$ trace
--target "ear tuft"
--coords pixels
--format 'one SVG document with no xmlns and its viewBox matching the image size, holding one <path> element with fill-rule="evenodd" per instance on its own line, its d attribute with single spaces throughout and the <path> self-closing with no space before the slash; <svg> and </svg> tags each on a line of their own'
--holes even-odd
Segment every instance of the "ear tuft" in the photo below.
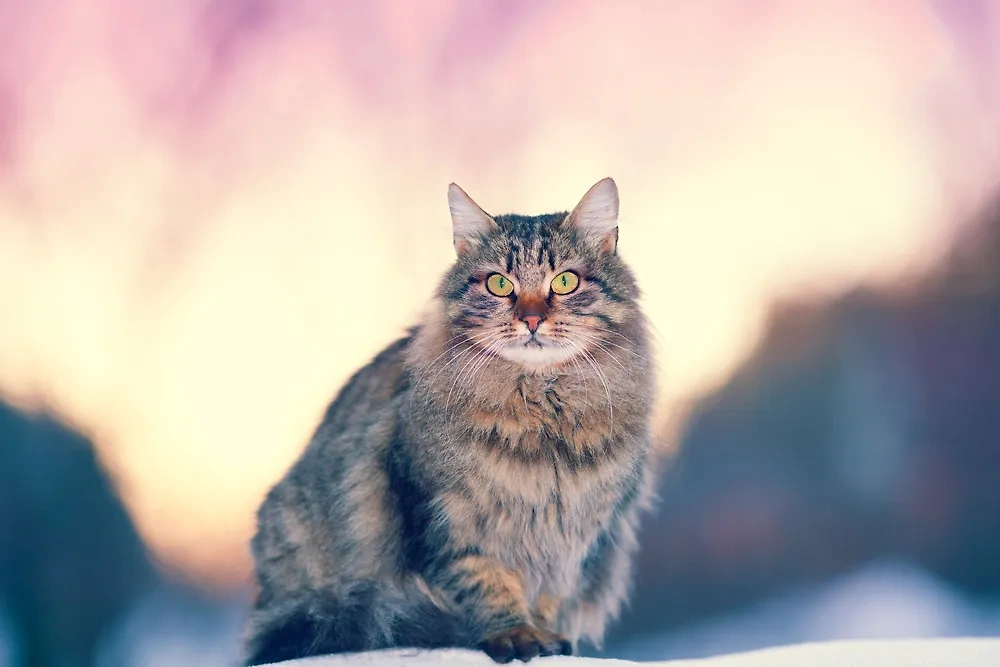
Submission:
<svg viewBox="0 0 1000 667">
<path fill-rule="evenodd" d="M 599 243 L 602 252 L 615 252 L 617 243 L 618 231 L 619 195 L 617 187 L 613 179 L 609 177 L 603 179 L 591 187 L 567 218 L 568 223 L 575 226 L 586 236 Z"/>
<path fill-rule="evenodd" d="M 460 255 L 465 254 L 475 245 L 479 243 L 482 237 L 496 229 L 496 222 L 486 213 L 456 184 L 451 183 L 448 190 L 448 198 L 453 227 L 453 238 L 456 251 Z"/>
</svg>

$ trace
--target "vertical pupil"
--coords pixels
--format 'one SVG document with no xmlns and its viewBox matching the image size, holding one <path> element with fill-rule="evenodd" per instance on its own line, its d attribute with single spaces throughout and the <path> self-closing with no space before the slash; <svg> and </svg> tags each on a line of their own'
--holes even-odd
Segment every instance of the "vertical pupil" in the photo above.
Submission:
<svg viewBox="0 0 1000 667">
<path fill-rule="evenodd" d="M 498 280 L 498 287 L 499 289 L 503 289 L 505 281 L 506 280 L 502 277 L 501 276 Z"/>
<path fill-rule="evenodd" d="M 567 276 L 564 274 L 562 277 L 562 285 L 565 287 L 567 284 Z"/>
</svg>

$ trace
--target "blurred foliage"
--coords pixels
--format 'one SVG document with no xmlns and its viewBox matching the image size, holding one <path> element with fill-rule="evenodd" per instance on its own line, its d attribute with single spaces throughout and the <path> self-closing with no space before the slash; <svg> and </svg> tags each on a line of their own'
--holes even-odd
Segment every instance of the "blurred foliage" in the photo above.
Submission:
<svg viewBox="0 0 1000 667">
<path fill-rule="evenodd" d="M 0 602 L 13 622 L 17 667 L 80 667 L 93 665 L 99 640 L 153 580 L 153 571 L 143 544 L 87 439 L 46 416 L 30 416 L 0 401 Z"/>
<path fill-rule="evenodd" d="M 636 596 L 615 637 L 660 631 L 756 600 L 783 587 L 811 583 L 845 571 L 877 556 L 896 556 L 911 559 L 973 594 L 1000 594 L 1000 196 L 975 223 L 967 226 L 940 265 L 917 281 L 891 289 L 859 288 L 829 300 L 789 302 L 776 307 L 758 348 L 722 388 L 700 401 L 682 436 L 679 454 L 665 466 L 657 514 L 644 526 Z"/>
</svg>

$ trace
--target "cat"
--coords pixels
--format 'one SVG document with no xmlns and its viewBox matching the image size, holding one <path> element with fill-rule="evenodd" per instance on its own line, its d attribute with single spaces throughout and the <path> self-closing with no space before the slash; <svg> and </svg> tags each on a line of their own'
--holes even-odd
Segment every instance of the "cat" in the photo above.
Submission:
<svg viewBox="0 0 1000 667">
<path fill-rule="evenodd" d="M 424 320 L 354 375 L 331 404 L 301 457 L 267 496 L 258 512 L 258 531 L 252 541 L 258 596 L 248 618 L 244 649 L 248 665 L 316 655 L 397 647 L 461 647 L 481 649 L 497 662 L 574 652 L 582 638 L 599 647 L 607 624 L 617 617 L 627 596 L 639 514 L 648 505 L 653 474 L 650 416 L 655 397 L 654 370 L 634 275 L 617 253 L 619 199 L 617 185 L 608 177 L 594 185 L 571 212 L 536 216 L 488 215 L 455 183 L 448 192 L 456 260 L 439 284 Z"/>
</svg>

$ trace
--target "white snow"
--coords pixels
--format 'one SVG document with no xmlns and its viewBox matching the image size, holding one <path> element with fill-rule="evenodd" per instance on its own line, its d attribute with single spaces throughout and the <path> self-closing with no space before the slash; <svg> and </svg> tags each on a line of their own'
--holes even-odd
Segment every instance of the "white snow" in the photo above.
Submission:
<svg viewBox="0 0 1000 667">
<path fill-rule="evenodd" d="M 1000 663 L 1000 639 L 974 639 L 889 640 L 861 640 L 791 646 L 703 659 L 647 663 L 592 658 L 558 657 L 537 659 L 529 664 L 541 667 L 620 667 L 642 665 L 659 665 L 663 667 L 997 667 Z M 416 667 L 493 667 L 494 663 L 483 654 L 469 651 L 393 651 L 325 657 L 281 663 L 282 667 Z"/>
<path fill-rule="evenodd" d="M 747 609 L 681 628 L 665 636 L 637 639 L 616 649 L 616 655 L 643 662 L 594 658 L 545 658 L 528 663 L 540 667 L 622 667 L 628 665 L 668 665 L 672 667 L 1000 667 L 1000 603 L 979 603 L 922 569 L 904 561 L 878 561 L 823 584 L 781 594 Z M 487 667 L 494 665 L 484 654 L 465 651 L 432 651 L 401 650 L 313 659 L 283 664 L 304 667 Z"/>
<path fill-rule="evenodd" d="M 1000 604 L 975 601 L 921 568 L 902 561 L 882 561 L 873 563 L 821 585 L 779 594 L 749 608 L 680 628 L 664 636 L 633 640 L 615 652 L 621 657 L 640 661 L 704 657 L 795 644 L 854 639 L 896 639 L 950 637 L 1000 636 Z"/>
<path fill-rule="evenodd" d="M 683 667 L 1000 667 L 1000 600 L 976 600 L 922 569 L 905 562 L 883 560 L 819 585 L 782 593 L 760 603 L 658 636 L 634 639 L 612 648 L 615 657 Z M 239 640 L 247 603 L 246 599 L 209 600 L 161 591 L 142 600 L 104 640 L 96 666 L 134 664 L 149 667 L 231 667 L 237 664 Z M 301 667 L 493 667 L 493 663 L 481 652 L 401 650 L 361 655 L 319 658 L 286 664 Z M 640 664 L 621 660 L 573 658 L 545 658 L 528 663 L 538 667 L 618 667 Z M 0 608 L 0 667 L 13 667 L 16 649 L 13 625 Z M 770 647 L 784 648 L 747 653 Z M 976 636 L 996 638 L 976 640 Z"/>
<path fill-rule="evenodd" d="M 145 667 L 232 667 L 239 664 L 239 640 L 248 604 L 247 600 L 214 601 L 200 600 L 175 590 L 161 589 L 153 592 L 137 603 L 131 611 L 108 635 L 100 647 L 95 662 L 95 667 L 117 667 L 123 665 L 139 665 Z"/>
</svg>

